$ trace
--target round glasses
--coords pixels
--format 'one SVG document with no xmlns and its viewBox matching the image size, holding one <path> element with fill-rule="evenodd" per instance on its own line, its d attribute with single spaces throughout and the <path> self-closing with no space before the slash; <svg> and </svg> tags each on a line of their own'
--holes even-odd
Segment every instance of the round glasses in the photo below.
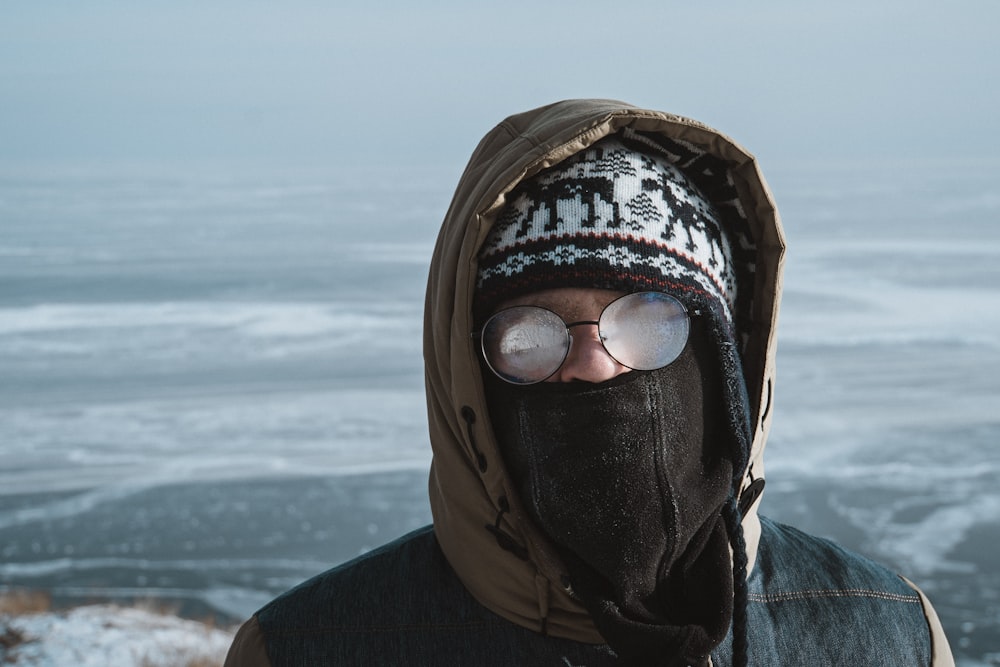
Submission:
<svg viewBox="0 0 1000 667">
<path fill-rule="evenodd" d="M 518 385 L 530 385 L 546 380 L 558 371 L 569 353 L 572 341 L 571 328 L 583 325 L 598 326 L 599 339 L 609 355 L 619 363 L 633 370 L 656 370 L 671 364 L 683 351 L 689 337 L 690 321 L 687 309 L 675 298 L 662 292 L 638 292 L 619 297 L 606 306 L 597 321 L 582 321 L 567 323 L 553 311 L 537 306 L 516 306 L 499 311 L 489 318 L 478 335 L 483 355 L 490 369 L 504 381 Z"/>
</svg>

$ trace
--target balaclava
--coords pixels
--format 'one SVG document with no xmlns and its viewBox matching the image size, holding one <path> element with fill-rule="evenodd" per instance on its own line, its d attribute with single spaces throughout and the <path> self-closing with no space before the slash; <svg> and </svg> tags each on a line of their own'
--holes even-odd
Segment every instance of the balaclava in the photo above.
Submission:
<svg viewBox="0 0 1000 667">
<path fill-rule="evenodd" d="M 724 637 L 734 616 L 734 583 L 745 595 L 745 557 L 735 496 L 750 447 L 747 402 L 734 325 L 737 281 L 730 242 L 714 205 L 657 144 L 636 133 L 611 136 L 523 182 L 511 192 L 480 254 L 474 317 L 480 322 L 505 300 L 539 290 L 560 287 L 595 287 L 630 291 L 657 290 L 675 295 L 694 314 L 688 346 L 675 362 L 658 371 L 628 373 L 606 383 L 544 383 L 528 387 L 510 385 L 484 371 L 492 423 L 519 500 L 531 518 L 556 547 L 566 567 L 571 586 L 612 648 L 630 665 L 699 665 Z"/>
</svg>

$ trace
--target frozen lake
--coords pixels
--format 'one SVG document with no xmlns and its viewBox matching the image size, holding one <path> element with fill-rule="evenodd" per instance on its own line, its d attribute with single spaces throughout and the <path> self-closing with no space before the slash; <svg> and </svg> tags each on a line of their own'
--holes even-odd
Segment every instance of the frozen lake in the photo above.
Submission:
<svg viewBox="0 0 1000 667">
<path fill-rule="evenodd" d="M 0 170 L 0 561 L 0 586 L 49 588 L 59 602 L 150 597 L 176 601 L 184 613 L 242 619 L 277 592 L 430 520 L 425 488 L 430 455 L 425 423 L 420 335 L 425 275 L 433 241 L 459 173 L 237 173 L 214 170 L 32 168 L 9 164 Z M 1000 664 L 1000 270 L 1000 163 L 932 163 L 924 165 L 780 165 L 766 170 L 783 215 L 789 243 L 773 429 L 768 451 L 768 485 L 761 511 L 881 559 L 921 585 L 935 603 L 962 665 Z"/>
</svg>

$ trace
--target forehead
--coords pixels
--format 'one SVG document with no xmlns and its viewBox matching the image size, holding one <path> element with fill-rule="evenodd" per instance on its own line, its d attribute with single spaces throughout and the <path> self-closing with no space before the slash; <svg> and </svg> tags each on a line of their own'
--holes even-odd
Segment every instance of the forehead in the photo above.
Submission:
<svg viewBox="0 0 1000 667">
<path fill-rule="evenodd" d="M 500 304 L 496 310 L 522 305 L 538 306 L 551 310 L 561 316 L 565 320 L 596 319 L 607 305 L 628 292 L 624 291 L 596 288 L 555 288 L 534 292 L 507 300 Z"/>
</svg>

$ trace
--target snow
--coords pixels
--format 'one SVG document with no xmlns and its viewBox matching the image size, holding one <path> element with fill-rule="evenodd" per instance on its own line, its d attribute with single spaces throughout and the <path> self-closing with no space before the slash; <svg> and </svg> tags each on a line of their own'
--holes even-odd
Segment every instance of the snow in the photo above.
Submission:
<svg viewBox="0 0 1000 667">
<path fill-rule="evenodd" d="M 233 636 L 232 631 L 215 628 L 197 621 L 187 620 L 141 608 L 124 608 L 111 605 L 89 605 L 61 612 L 50 612 L 0 617 L 0 664 L 15 664 L 21 667 L 156 667 L 205 667 L 222 664 Z"/>
</svg>

